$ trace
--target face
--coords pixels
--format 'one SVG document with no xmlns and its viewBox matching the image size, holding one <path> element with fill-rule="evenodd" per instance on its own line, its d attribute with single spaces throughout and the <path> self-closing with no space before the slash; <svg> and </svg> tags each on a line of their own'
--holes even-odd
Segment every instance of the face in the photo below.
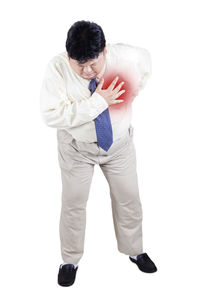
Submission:
<svg viewBox="0 0 200 300">
<path fill-rule="evenodd" d="M 85 79 L 91 79 L 97 77 L 97 75 L 101 74 L 101 72 L 104 66 L 106 58 L 106 51 L 107 53 L 106 46 L 103 51 L 99 54 L 98 58 L 93 59 L 89 60 L 85 63 L 81 64 L 76 60 L 75 60 L 68 56 L 68 58 L 70 65 L 75 72 L 80 76 Z"/>
</svg>

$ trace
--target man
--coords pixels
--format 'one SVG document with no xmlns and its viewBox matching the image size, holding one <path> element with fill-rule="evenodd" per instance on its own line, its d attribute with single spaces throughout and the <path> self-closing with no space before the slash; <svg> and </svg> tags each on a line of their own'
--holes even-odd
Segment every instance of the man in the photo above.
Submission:
<svg viewBox="0 0 200 300">
<path fill-rule="evenodd" d="M 95 164 L 99 164 L 109 184 L 112 207 L 114 227 L 119 251 L 129 256 L 130 260 L 136 264 L 141 271 L 151 273 L 157 270 L 156 266 L 143 249 L 142 238 L 142 208 L 139 195 L 136 167 L 136 159 L 135 148 L 132 140 L 133 134 L 133 128 L 131 124 L 131 105 L 134 98 L 143 87 L 151 73 L 150 55 L 145 49 L 124 44 L 106 44 L 105 37 L 101 27 L 94 22 L 78 21 L 72 25 L 68 32 L 66 44 L 66 51 L 54 56 L 48 63 L 41 91 L 40 100 L 42 118 L 47 125 L 57 129 L 58 156 L 62 180 L 62 204 L 59 227 L 60 233 L 61 251 L 63 262 L 59 267 L 58 278 L 58 284 L 62 286 L 69 286 L 74 283 L 79 261 L 83 255 L 86 218 L 86 205 Z"/>
</svg>

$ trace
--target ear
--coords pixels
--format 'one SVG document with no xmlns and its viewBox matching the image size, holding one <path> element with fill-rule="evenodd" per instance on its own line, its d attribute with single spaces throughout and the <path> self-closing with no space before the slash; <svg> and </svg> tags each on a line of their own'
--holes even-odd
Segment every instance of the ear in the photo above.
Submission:
<svg viewBox="0 0 200 300">
<path fill-rule="evenodd" d="M 107 51 L 107 49 L 105 45 L 103 52 L 104 55 L 106 55 Z"/>
</svg>

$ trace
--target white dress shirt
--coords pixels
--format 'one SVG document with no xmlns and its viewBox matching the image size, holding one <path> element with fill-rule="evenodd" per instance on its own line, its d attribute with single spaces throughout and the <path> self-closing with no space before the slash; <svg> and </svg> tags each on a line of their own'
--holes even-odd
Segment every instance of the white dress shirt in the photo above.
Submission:
<svg viewBox="0 0 200 300">
<path fill-rule="evenodd" d="M 124 135 L 127 131 L 131 123 L 132 115 L 132 101 L 138 94 L 139 90 L 143 89 L 147 80 L 151 74 L 151 58 L 149 53 L 146 49 L 121 43 L 116 44 L 106 44 L 107 49 L 104 75 L 102 75 L 106 84 L 106 76 L 113 79 L 120 74 L 116 87 L 122 80 L 125 82 L 121 89 L 125 89 L 125 84 L 128 88 L 129 92 L 125 100 L 123 97 L 125 93 L 121 95 L 118 99 L 123 99 L 124 102 L 118 104 L 108 105 L 104 98 L 95 91 L 92 96 L 88 88 L 90 79 L 85 79 L 78 75 L 71 67 L 69 63 L 66 51 L 54 56 L 47 65 L 45 74 L 40 93 L 40 109 L 42 118 L 46 125 L 61 130 L 65 130 L 73 136 L 76 140 L 89 143 L 97 141 L 94 119 L 106 109 L 109 108 L 110 115 L 113 133 L 113 141 Z"/>
</svg>

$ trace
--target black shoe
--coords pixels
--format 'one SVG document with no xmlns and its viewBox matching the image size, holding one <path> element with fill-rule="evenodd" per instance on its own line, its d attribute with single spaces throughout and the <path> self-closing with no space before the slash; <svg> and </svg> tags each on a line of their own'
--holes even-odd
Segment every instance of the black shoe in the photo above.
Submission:
<svg viewBox="0 0 200 300">
<path fill-rule="evenodd" d="M 74 282 L 76 277 L 76 274 L 78 267 L 77 265 L 75 269 L 73 264 L 67 264 L 63 265 L 61 264 L 59 268 L 58 279 L 58 284 L 62 286 L 69 286 L 73 285 Z"/>
<path fill-rule="evenodd" d="M 154 263 L 149 257 L 146 252 L 141 254 L 137 255 L 137 260 L 132 258 L 129 255 L 129 259 L 133 262 L 136 263 L 139 269 L 144 272 L 148 273 L 152 273 L 157 271 L 157 268 Z"/>
</svg>

